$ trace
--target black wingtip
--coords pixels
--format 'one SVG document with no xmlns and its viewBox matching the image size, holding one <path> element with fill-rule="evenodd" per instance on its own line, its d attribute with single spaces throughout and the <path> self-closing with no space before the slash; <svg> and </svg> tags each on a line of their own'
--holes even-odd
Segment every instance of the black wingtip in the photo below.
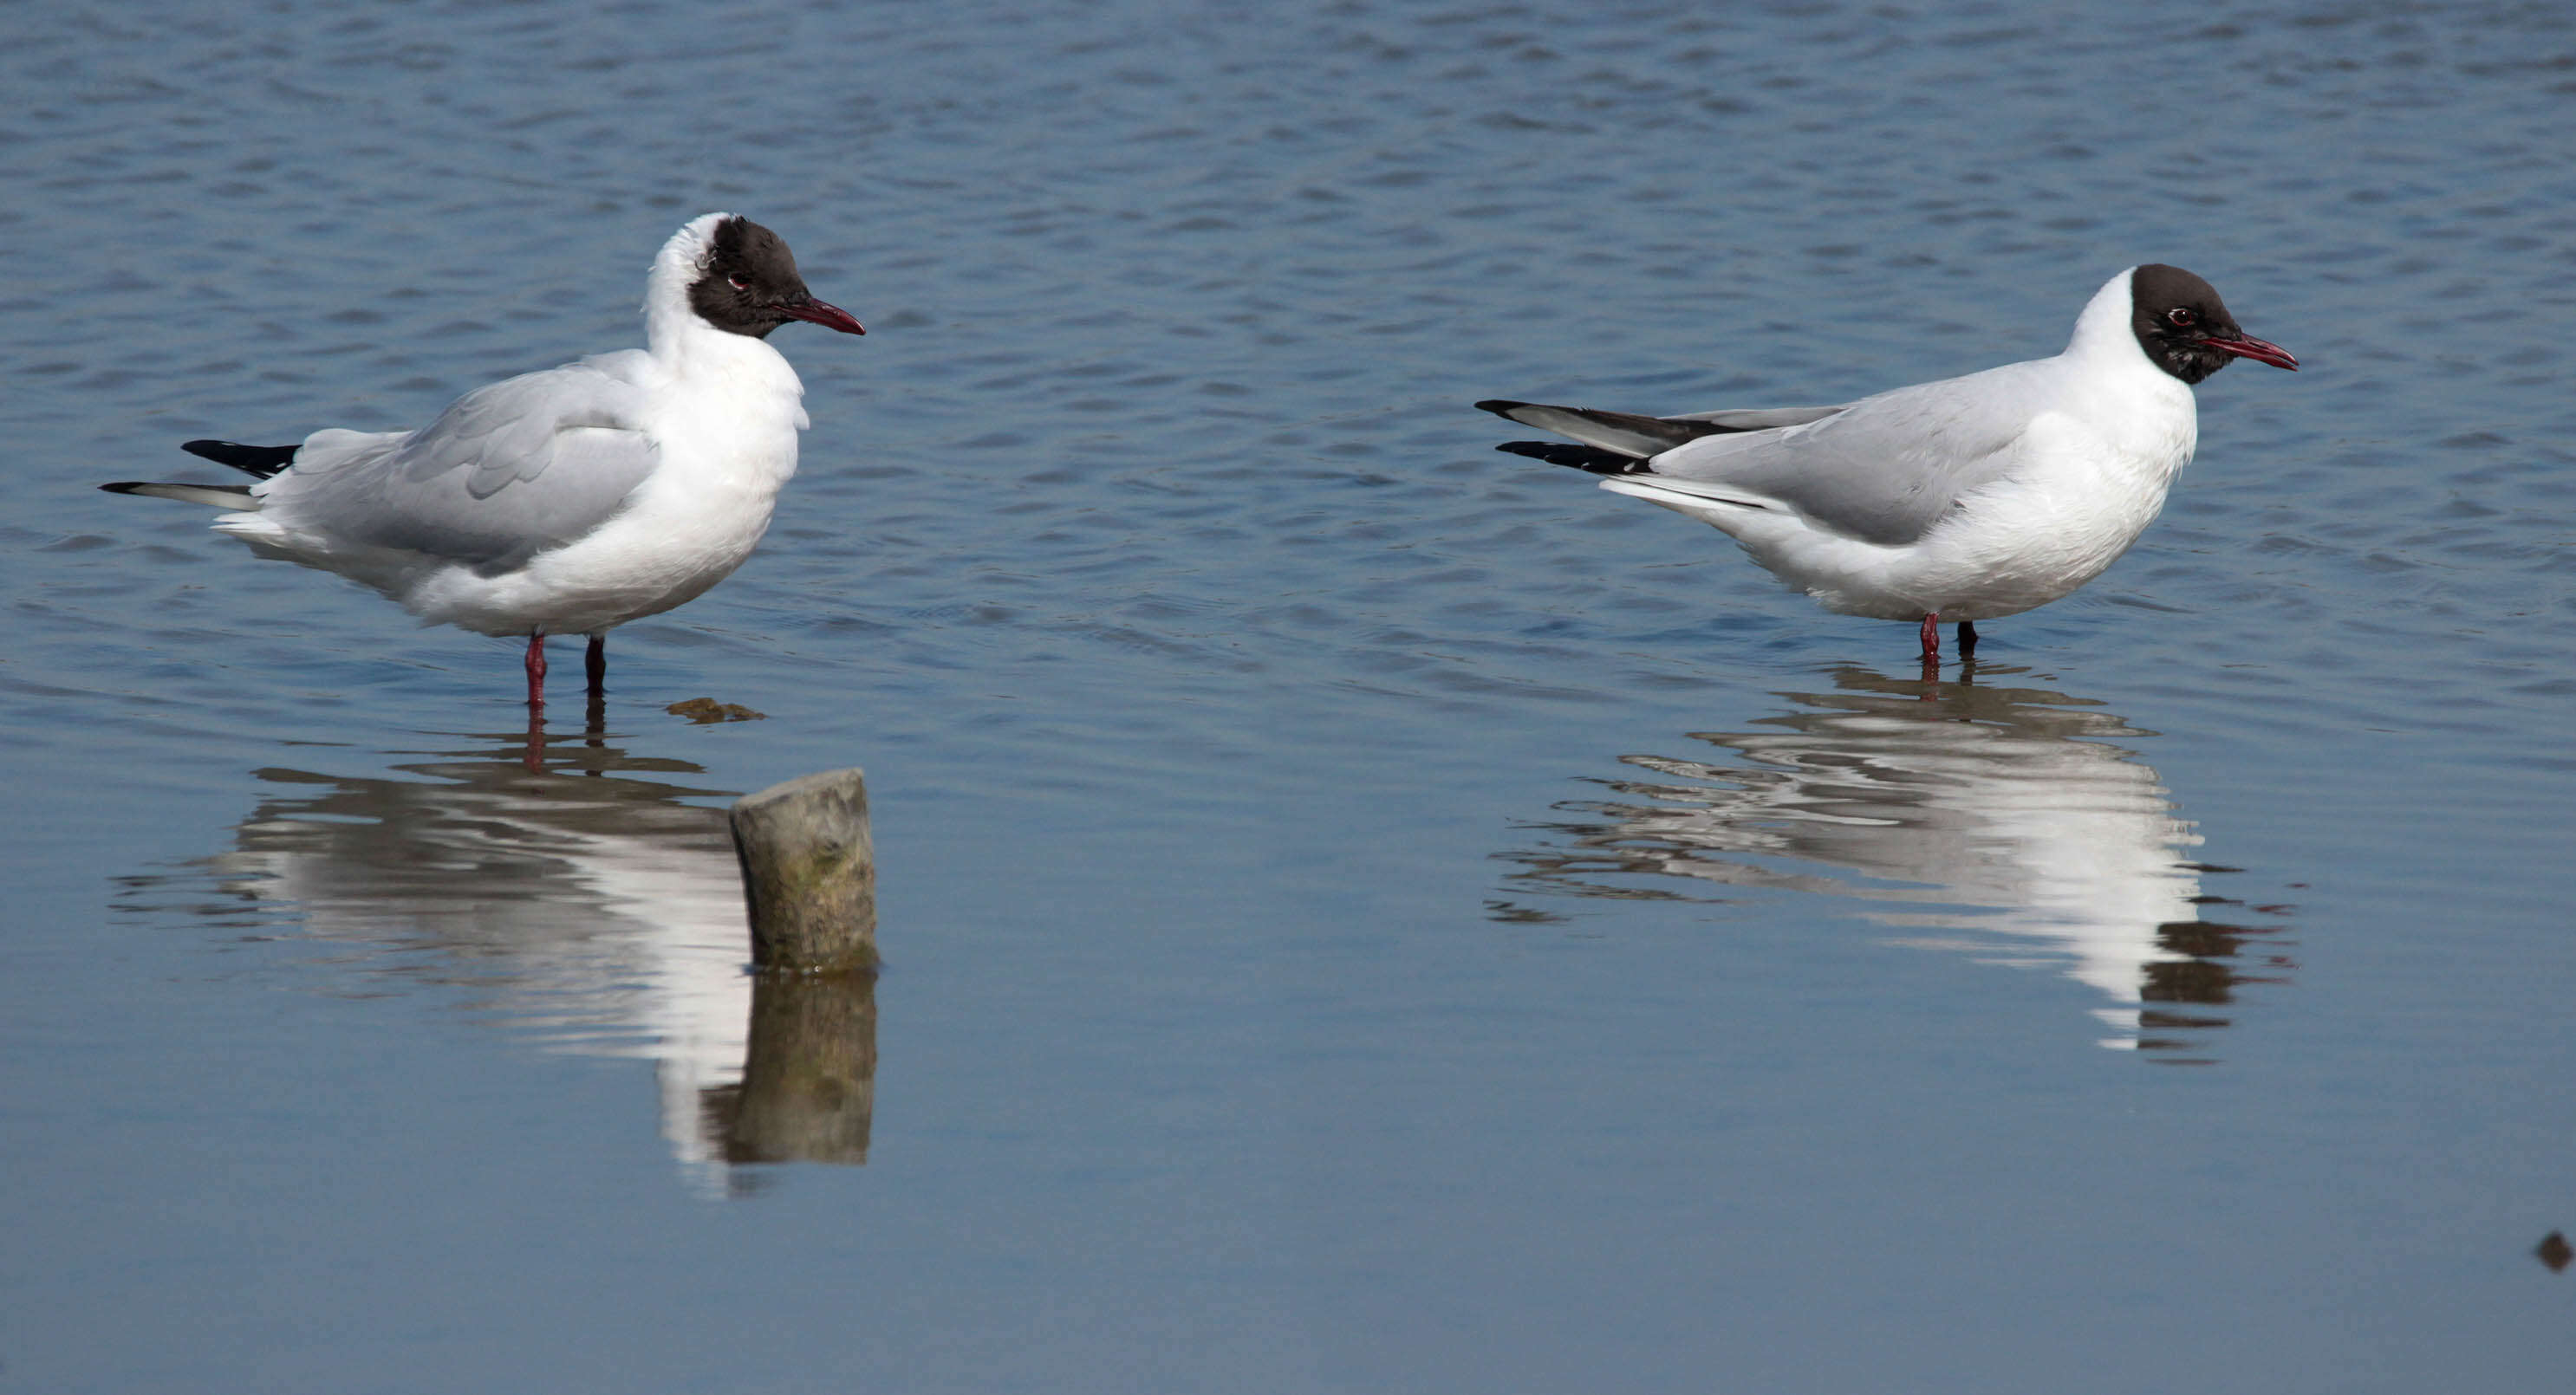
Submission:
<svg viewBox="0 0 2576 1395">
<path fill-rule="evenodd" d="M 1601 475 L 1629 475 L 1652 473 L 1648 462 L 1610 450 L 1576 443 L 1524 441 L 1498 444 L 1497 450 Z"/>
<path fill-rule="evenodd" d="M 1476 408 L 1509 418 L 1510 409 L 1531 405 L 1525 402 L 1505 399 L 1488 399 L 1478 401 L 1473 404 Z"/>
<path fill-rule="evenodd" d="M 272 477 L 291 465 L 300 446 L 256 446 L 220 440 L 201 439 L 181 443 L 182 450 L 264 479 Z"/>
<path fill-rule="evenodd" d="M 101 484 L 96 487 L 105 492 L 124 494 L 134 494 L 143 489 L 146 482 L 130 481 Z"/>
</svg>

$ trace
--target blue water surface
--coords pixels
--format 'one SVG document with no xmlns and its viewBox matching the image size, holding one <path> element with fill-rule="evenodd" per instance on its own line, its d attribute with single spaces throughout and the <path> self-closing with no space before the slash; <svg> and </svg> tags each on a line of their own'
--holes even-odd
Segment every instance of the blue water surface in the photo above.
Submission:
<svg viewBox="0 0 2576 1395">
<path fill-rule="evenodd" d="M 2569 705 L 2576 692 L 2571 373 L 2576 16 L 2533 5 L 1333 5 L 296 3 L 10 10 L 0 168 L 9 513 L 0 530 L 10 915 L 0 943 L 0 1391 L 2406 1392 L 2555 1389 L 2576 1362 L 2575 1284 L 2539 1248 L 2576 1221 Z M 91 486 L 220 474 L 175 443 L 412 426 L 483 381 L 638 342 L 642 269 L 681 221 L 722 207 L 774 226 L 868 338 L 782 330 L 815 424 L 762 552 L 705 599 L 616 632 L 601 711 L 558 688 L 534 772 L 513 644 L 412 625 L 379 598 L 209 534 L 206 512 Z M 1977 664 L 1922 679 L 1909 627 L 1822 615 L 1702 527 L 1489 447 L 1516 432 L 1468 404 L 1495 395 L 1659 412 L 1826 401 L 2052 352 L 2103 280 L 2150 259 L 2200 271 L 2301 373 L 2243 364 L 2202 386 L 2200 455 L 2137 550 L 2076 598 L 1987 626 Z M 880 864 L 882 979 L 814 1010 L 871 1075 L 798 1150 L 745 1142 L 763 1054 L 722 807 L 738 792 L 848 764 L 867 770 Z M 702 696 L 763 715 L 702 725 L 665 709 Z"/>
</svg>

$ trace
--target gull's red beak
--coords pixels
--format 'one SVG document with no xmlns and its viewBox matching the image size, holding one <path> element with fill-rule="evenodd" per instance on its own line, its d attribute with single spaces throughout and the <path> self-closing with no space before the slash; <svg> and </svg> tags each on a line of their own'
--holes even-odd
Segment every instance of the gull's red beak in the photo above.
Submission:
<svg viewBox="0 0 2576 1395">
<path fill-rule="evenodd" d="M 833 305 L 809 297 L 796 301 L 781 303 L 775 309 L 793 318 L 818 324 L 843 333 L 865 335 L 865 329 L 853 316 Z"/>
<path fill-rule="evenodd" d="M 2208 346 L 2240 357 L 2253 359 L 2281 369 L 2296 371 L 2300 365 L 2290 353 L 2276 345 L 2252 337 L 2232 338 L 2212 336 L 2200 341 Z"/>
</svg>

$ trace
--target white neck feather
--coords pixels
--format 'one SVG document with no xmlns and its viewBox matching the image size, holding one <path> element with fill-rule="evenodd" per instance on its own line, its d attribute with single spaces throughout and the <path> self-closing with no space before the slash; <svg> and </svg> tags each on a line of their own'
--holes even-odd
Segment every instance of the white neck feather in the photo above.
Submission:
<svg viewBox="0 0 2576 1395">
<path fill-rule="evenodd" d="M 733 214 L 713 211 L 694 219 L 679 229 L 658 252 L 649 274 L 643 310 L 647 319 L 647 349 L 658 358 L 671 358 L 692 334 L 710 332 L 689 303 L 689 289 L 705 271 L 716 225 Z"/>
<path fill-rule="evenodd" d="M 2138 348 L 2132 321 L 2134 302 L 2132 287 L 2134 267 L 2117 274 L 2103 286 L 2080 313 L 2066 352 L 2069 356 L 2117 355 L 2123 352 L 2146 364 L 2146 354 Z"/>
</svg>

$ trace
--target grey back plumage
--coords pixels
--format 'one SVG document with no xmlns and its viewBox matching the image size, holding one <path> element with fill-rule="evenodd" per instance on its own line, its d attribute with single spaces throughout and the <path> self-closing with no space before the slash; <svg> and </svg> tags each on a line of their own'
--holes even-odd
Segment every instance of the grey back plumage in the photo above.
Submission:
<svg viewBox="0 0 2576 1395">
<path fill-rule="evenodd" d="M 488 576 L 515 568 L 537 553 L 579 539 L 612 518 L 659 461 L 659 446 L 646 429 L 647 396 L 633 379 L 651 363 L 641 352 L 607 355 L 493 384 L 463 396 L 426 427 L 411 433 L 322 432 L 309 441 L 293 470 L 281 478 L 268 507 L 284 510 L 279 522 L 309 526 L 353 544 L 402 550 L 469 566 Z"/>
<path fill-rule="evenodd" d="M 2032 415 L 2030 408 L 2047 361 L 2007 365 L 1965 378 L 1893 390 L 1835 409 L 1786 409 L 1815 415 L 1799 424 L 1704 437 L 1651 457 L 1644 474 L 1673 490 L 1723 500 L 1733 497 L 1753 506 L 1785 505 L 1824 527 L 1879 545 L 1906 545 L 1921 539 L 1968 494 L 2009 474 Z M 1753 412 L 1703 413 L 1703 417 L 1758 418 Z"/>
</svg>

